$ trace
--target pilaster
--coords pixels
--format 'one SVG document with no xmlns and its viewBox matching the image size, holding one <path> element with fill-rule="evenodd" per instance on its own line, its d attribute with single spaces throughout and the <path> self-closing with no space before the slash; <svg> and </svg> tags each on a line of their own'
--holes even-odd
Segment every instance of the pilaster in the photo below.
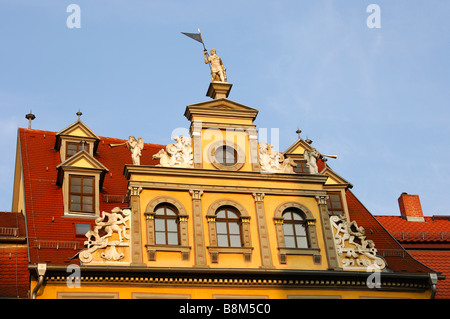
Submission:
<svg viewBox="0 0 450 319">
<path fill-rule="evenodd" d="M 264 199 L 265 193 L 253 193 L 255 203 L 255 207 L 258 230 L 259 239 L 261 255 L 261 268 L 274 268 L 272 258 L 269 237 L 267 227 L 267 223 L 265 213 L 264 203 Z"/>
<path fill-rule="evenodd" d="M 194 234 L 194 249 L 195 267 L 207 267 L 206 258 L 206 253 L 204 236 L 202 212 L 201 197 L 204 191 L 200 190 L 193 190 L 189 190 L 192 197 L 193 216 Z"/>
<path fill-rule="evenodd" d="M 326 195 L 317 195 L 316 198 L 319 208 L 321 221 L 322 225 L 322 229 L 324 240 L 327 258 L 329 270 L 341 270 L 337 256 L 334 240 L 333 230 L 332 230 L 329 216 L 327 204 L 327 200 L 328 196 Z"/>
<path fill-rule="evenodd" d="M 144 266 L 143 259 L 142 245 L 141 228 L 141 221 L 140 198 L 140 194 L 142 190 L 142 187 L 137 187 L 131 186 L 127 189 L 129 189 L 130 202 L 131 212 L 131 220 L 130 224 L 131 228 L 131 266 Z"/>
</svg>

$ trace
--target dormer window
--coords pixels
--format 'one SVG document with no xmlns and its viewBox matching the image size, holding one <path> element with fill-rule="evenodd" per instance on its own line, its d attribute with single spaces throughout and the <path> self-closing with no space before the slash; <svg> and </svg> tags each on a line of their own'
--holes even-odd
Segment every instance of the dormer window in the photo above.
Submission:
<svg viewBox="0 0 450 319">
<path fill-rule="evenodd" d="M 66 142 L 66 159 L 67 159 L 72 156 L 79 152 L 79 151 L 84 150 L 89 153 L 90 148 L 88 143 L 87 143 L 84 141 L 80 142 Z"/>
</svg>

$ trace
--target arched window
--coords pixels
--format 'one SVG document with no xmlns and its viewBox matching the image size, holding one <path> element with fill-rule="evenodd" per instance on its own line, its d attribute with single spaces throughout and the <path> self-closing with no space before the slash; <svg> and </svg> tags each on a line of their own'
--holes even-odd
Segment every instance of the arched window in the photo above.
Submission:
<svg viewBox="0 0 450 319">
<path fill-rule="evenodd" d="M 239 216 L 239 214 L 235 208 L 229 206 L 225 206 L 218 209 L 216 215 L 216 226 L 217 242 L 219 247 L 242 247 L 241 226 L 241 222 Z"/>
<path fill-rule="evenodd" d="M 155 209 L 154 222 L 155 220 L 155 245 L 179 245 L 179 234 L 178 213 L 177 209 L 173 206 L 164 202 L 163 204 L 158 205 Z"/>
<path fill-rule="evenodd" d="M 283 225 L 283 229 L 285 245 L 286 248 L 307 248 L 309 247 L 307 231 L 307 225 L 305 216 L 301 210 L 297 208 L 292 207 L 287 209 L 283 212 L 282 216 L 284 220 Z"/>
</svg>

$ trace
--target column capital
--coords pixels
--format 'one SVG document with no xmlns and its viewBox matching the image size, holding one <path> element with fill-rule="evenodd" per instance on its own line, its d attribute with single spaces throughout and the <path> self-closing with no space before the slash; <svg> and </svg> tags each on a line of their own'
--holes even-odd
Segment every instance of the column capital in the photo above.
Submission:
<svg viewBox="0 0 450 319">
<path fill-rule="evenodd" d="M 132 196 L 139 196 L 140 194 L 143 189 L 142 187 L 138 186 L 130 186 L 128 187 L 129 193 L 129 195 Z"/>
<path fill-rule="evenodd" d="M 256 192 L 252 194 L 254 198 L 255 202 L 262 202 L 265 196 L 265 193 L 256 193 Z"/>
<path fill-rule="evenodd" d="M 191 193 L 192 199 L 197 199 L 199 200 L 203 194 L 203 190 L 196 190 L 190 189 L 189 191 L 190 195 Z"/>
<path fill-rule="evenodd" d="M 319 205 L 327 205 L 328 195 L 316 195 L 315 197 Z"/>
</svg>

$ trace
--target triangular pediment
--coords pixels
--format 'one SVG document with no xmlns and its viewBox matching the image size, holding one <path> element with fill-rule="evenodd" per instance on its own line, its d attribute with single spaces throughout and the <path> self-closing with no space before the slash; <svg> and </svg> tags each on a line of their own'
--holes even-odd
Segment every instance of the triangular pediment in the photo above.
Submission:
<svg viewBox="0 0 450 319">
<path fill-rule="evenodd" d="M 82 140 L 89 140 L 94 141 L 94 154 L 98 145 L 100 138 L 80 120 L 78 120 L 62 130 L 56 134 L 55 149 L 59 151 L 61 144 L 61 138 L 76 138 Z"/>
<path fill-rule="evenodd" d="M 212 116 L 216 117 L 239 118 L 247 118 L 253 121 L 256 117 L 259 111 L 258 110 L 248 106 L 224 98 L 188 105 L 186 108 L 185 115 L 188 120 L 192 120 L 192 116 Z"/>
<path fill-rule="evenodd" d="M 329 177 L 328 178 L 325 184 L 327 186 L 329 186 L 338 185 L 352 188 L 354 186 L 346 180 L 331 169 L 330 167 L 326 166 L 320 173 L 321 175 L 325 175 Z"/>
<path fill-rule="evenodd" d="M 88 171 L 94 171 L 101 174 L 102 178 L 109 170 L 105 166 L 87 152 L 84 149 L 69 158 L 65 161 L 60 164 L 56 167 L 58 171 L 58 185 L 61 185 L 63 180 L 64 170 L 83 171 L 83 170 Z"/>
<path fill-rule="evenodd" d="M 305 150 L 311 150 L 311 146 L 304 140 L 301 138 L 299 138 L 296 142 L 289 147 L 288 147 L 284 153 L 285 154 L 299 155 L 303 155 Z"/>
<path fill-rule="evenodd" d="M 57 166 L 57 168 L 64 167 L 75 167 L 80 168 L 95 169 L 108 171 L 108 169 L 101 163 L 87 152 L 83 150 L 72 156 L 62 163 Z"/>
<path fill-rule="evenodd" d="M 99 139 L 99 137 L 81 121 L 79 120 L 78 120 L 56 134 L 58 136 L 71 136 L 78 137 Z"/>
</svg>

